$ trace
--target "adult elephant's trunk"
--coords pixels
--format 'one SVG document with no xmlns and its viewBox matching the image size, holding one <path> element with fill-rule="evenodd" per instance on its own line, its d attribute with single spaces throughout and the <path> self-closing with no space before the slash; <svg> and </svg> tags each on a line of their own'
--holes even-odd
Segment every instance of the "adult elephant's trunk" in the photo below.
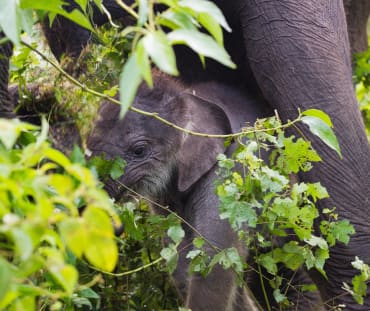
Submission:
<svg viewBox="0 0 370 311">
<path fill-rule="evenodd" d="M 317 138 L 307 134 L 322 157 L 324 161 L 307 174 L 301 176 L 304 182 L 319 181 L 330 191 L 331 199 L 322 204 L 320 208 L 336 206 L 340 217 L 349 219 L 356 229 L 356 233 L 348 246 L 341 245 L 331 249 L 331 257 L 325 266 L 329 281 L 315 277 L 324 299 L 334 299 L 334 304 L 345 303 L 352 310 L 370 310 L 370 298 L 366 299 L 364 306 L 355 306 L 353 299 L 342 290 L 343 282 L 351 283 L 351 279 L 356 272 L 351 267 L 351 262 L 358 256 L 369 263 L 370 259 L 370 152 L 363 125 L 352 86 L 350 56 L 345 16 L 341 0 L 308 0 L 304 1 L 290 0 L 269 1 L 263 0 L 240 0 L 244 7 L 241 18 L 249 62 L 258 83 L 265 97 L 272 106 L 277 109 L 283 120 L 296 118 L 298 107 L 302 110 L 313 108 L 322 109 L 331 116 L 339 142 L 342 148 L 343 159 L 339 158 L 333 151 L 323 145 Z"/>
<path fill-rule="evenodd" d="M 9 41 L 5 43 L 0 45 L 0 117 L 4 118 L 8 118 L 13 117 L 12 108 L 11 102 L 8 90 L 9 74 L 9 59 L 12 53 L 12 45 Z M 4 34 L 0 31 L 0 39 L 5 38 Z"/>
</svg>

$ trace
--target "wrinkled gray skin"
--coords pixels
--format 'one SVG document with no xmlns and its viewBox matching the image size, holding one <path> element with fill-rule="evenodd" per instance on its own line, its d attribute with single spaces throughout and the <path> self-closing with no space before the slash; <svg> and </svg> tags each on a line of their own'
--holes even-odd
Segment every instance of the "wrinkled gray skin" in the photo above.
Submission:
<svg viewBox="0 0 370 311">
<path fill-rule="evenodd" d="M 369 18 L 370 10 L 370 0 L 343 0 L 346 15 L 347 25 L 348 32 L 351 49 L 351 54 L 358 53 L 362 52 L 366 50 L 368 45 L 367 28 L 367 23 Z"/>
<path fill-rule="evenodd" d="M 100 109 L 97 122 L 86 144 L 92 155 L 104 154 L 109 157 L 121 156 L 127 163 L 124 174 L 118 181 L 107 181 L 106 188 L 111 195 L 118 199 L 127 193 L 125 188 L 119 187 L 121 183 L 142 195 L 164 206 L 168 206 L 194 227 L 213 244 L 220 248 L 236 247 L 242 254 L 247 255 L 240 245 L 228 222 L 219 219 L 218 202 L 214 187 L 217 154 L 225 152 L 230 155 L 233 145 L 226 149 L 222 139 L 196 137 L 176 130 L 150 117 L 129 111 L 123 120 L 119 120 L 119 106 L 105 102 Z M 257 117 L 262 117 L 273 112 L 264 110 L 263 99 L 259 104 L 237 88 L 217 83 L 203 83 L 196 85 L 183 85 L 178 80 L 156 73 L 154 78 L 155 86 L 153 90 L 149 90 L 143 85 L 139 91 L 133 107 L 148 111 L 153 111 L 168 120 L 186 129 L 202 133 L 225 134 L 239 131 L 246 121 L 253 124 Z M 184 224 L 185 238 L 179 247 L 181 252 L 178 266 L 173 276 L 174 282 L 180 296 L 187 306 L 194 311 L 203 310 L 221 311 L 228 310 L 256 310 L 246 291 L 236 287 L 234 273 L 230 270 L 225 271 L 218 265 L 206 279 L 198 275 L 188 278 L 188 262 L 185 256 L 192 247 L 191 241 L 195 236 L 195 232 Z M 290 294 L 293 301 L 300 301 L 294 310 L 308 310 L 319 302 L 318 294 L 311 294 L 300 296 L 293 290 Z M 298 272 L 292 283 L 296 285 L 310 282 L 304 272 Z M 248 276 L 249 284 L 255 289 L 257 298 L 262 298 L 256 276 Z M 163 209 L 153 206 L 155 213 L 166 213 Z M 213 249 L 208 246 L 207 251 L 213 253 Z M 293 277 L 291 272 L 287 277 Z"/>
<path fill-rule="evenodd" d="M 0 118 L 10 118 L 14 116 L 12 112 L 13 106 L 12 107 L 10 96 L 8 91 L 9 69 L 9 58 L 12 53 L 12 43 L 8 42 L 0 45 Z M 4 33 L 0 32 L 0 39 L 4 37 Z"/>
</svg>

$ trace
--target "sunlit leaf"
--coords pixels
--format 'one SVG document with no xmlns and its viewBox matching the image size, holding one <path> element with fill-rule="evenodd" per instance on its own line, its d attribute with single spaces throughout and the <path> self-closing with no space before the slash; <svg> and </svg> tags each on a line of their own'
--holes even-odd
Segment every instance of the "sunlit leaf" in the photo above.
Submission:
<svg viewBox="0 0 370 311">
<path fill-rule="evenodd" d="M 230 57 L 223 47 L 222 47 L 215 41 L 209 36 L 197 31 L 193 31 L 182 29 L 172 31 L 168 34 L 168 38 L 172 44 L 186 44 L 196 52 L 202 55 L 213 59 L 228 67 L 233 68 L 237 67 L 232 61 Z"/>
<path fill-rule="evenodd" d="M 328 121 L 323 121 L 322 119 L 315 116 L 305 116 L 301 118 L 302 122 L 309 126 L 310 131 L 321 139 L 324 143 L 337 152 L 340 157 L 342 157 L 340 149 L 339 144 L 335 135 L 335 134 L 328 124 L 326 122 Z"/>
<path fill-rule="evenodd" d="M 203 1 L 195 0 L 181 0 L 178 4 L 182 7 L 188 8 L 196 12 L 197 13 L 205 13 L 211 16 L 216 20 L 218 24 L 219 24 L 226 30 L 230 32 L 231 30 L 222 12 L 213 2 L 209 1 L 201 0 Z"/>
<path fill-rule="evenodd" d="M 178 75 L 178 71 L 176 65 L 176 61 L 175 54 L 171 45 L 167 37 L 163 32 L 158 31 L 156 32 L 152 32 L 147 35 L 142 39 L 142 43 L 146 51 L 153 61 L 158 67 L 162 71 L 171 75 Z"/>
<path fill-rule="evenodd" d="M 120 79 L 120 101 L 121 105 L 120 118 L 124 117 L 131 105 L 134 99 L 137 90 L 142 80 L 142 76 L 140 68 L 137 62 L 137 58 L 136 53 L 133 53 L 124 65 Z"/>
</svg>

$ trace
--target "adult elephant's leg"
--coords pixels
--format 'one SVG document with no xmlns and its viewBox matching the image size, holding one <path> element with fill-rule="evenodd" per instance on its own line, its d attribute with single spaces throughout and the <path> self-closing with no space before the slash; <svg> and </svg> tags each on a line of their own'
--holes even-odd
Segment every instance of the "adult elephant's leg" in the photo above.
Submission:
<svg viewBox="0 0 370 311">
<path fill-rule="evenodd" d="M 12 112 L 13 106 L 12 108 L 10 97 L 8 90 L 9 74 L 9 59 L 12 54 L 12 44 L 9 42 L 0 45 L 0 118 L 10 118 L 14 116 Z M 0 39 L 4 37 L 3 33 L 0 32 Z"/>
<path fill-rule="evenodd" d="M 324 299 L 334 299 L 334 303 L 345 303 L 352 310 L 370 310 L 370 297 L 365 299 L 365 306 L 356 305 L 352 298 L 342 290 L 343 282 L 351 283 L 351 279 L 357 272 L 350 266 L 356 255 L 370 263 L 370 153 L 360 113 L 358 109 L 352 85 L 350 57 L 346 24 L 342 1 L 338 0 L 310 0 L 305 1 L 289 0 L 242 0 L 238 2 L 244 5 L 241 16 L 248 59 L 257 81 L 266 99 L 276 109 L 284 120 L 296 117 L 298 108 L 302 109 L 317 108 L 326 111 L 332 118 L 342 151 L 343 159 L 330 149 L 322 144 L 319 139 L 305 132 L 324 160 L 310 172 L 301 176 L 304 182 L 319 181 L 328 188 L 331 198 L 319 206 L 336 207 L 340 217 L 349 219 L 357 231 L 348 245 L 339 244 L 331 250 L 330 257 L 325 266 L 328 277 L 327 281 L 317 276 L 315 280 Z"/>
<path fill-rule="evenodd" d="M 47 17 L 43 23 L 42 22 L 43 29 L 49 45 L 55 57 L 60 61 L 63 54 L 68 57 L 75 59 L 79 56 L 85 46 L 89 43 L 91 36 L 91 32 L 88 30 L 76 24 L 63 16 L 57 16 L 51 26 Z M 124 19 L 123 24 L 129 24 L 131 20 L 128 14 L 119 6 L 115 0 L 106 0 L 103 4 L 113 20 L 120 18 Z M 92 22 L 94 25 L 101 26 L 109 21 L 107 14 L 101 11 L 92 3 Z M 64 8 L 69 12 L 75 9 L 79 9 L 79 7 L 74 0 L 67 0 L 68 5 Z M 132 4 L 134 0 L 123 1 L 128 5 Z"/>
<path fill-rule="evenodd" d="M 351 48 L 351 54 L 358 53 L 362 52 L 366 50 L 368 45 L 367 28 L 367 24 L 370 13 L 370 0 L 343 0 L 345 10 L 348 29 L 349 40 Z"/>
</svg>

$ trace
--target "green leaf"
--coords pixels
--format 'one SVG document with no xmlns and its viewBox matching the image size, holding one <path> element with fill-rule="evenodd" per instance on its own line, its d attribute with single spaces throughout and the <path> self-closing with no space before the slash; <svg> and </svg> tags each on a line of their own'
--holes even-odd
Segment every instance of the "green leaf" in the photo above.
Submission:
<svg viewBox="0 0 370 311">
<path fill-rule="evenodd" d="M 20 0 L 20 7 L 25 9 L 29 9 L 40 10 L 54 13 L 55 14 L 59 14 L 71 20 L 75 23 L 93 32 L 95 32 L 89 20 L 82 12 L 77 9 L 75 9 L 70 12 L 68 12 L 62 8 L 63 1 L 57 0 L 53 1 L 47 0 L 36 0 L 38 1 L 30 0 Z"/>
<path fill-rule="evenodd" d="M 6 120 L 8 119 L 0 119 L 0 141 L 4 144 L 5 148 L 10 149 L 12 148 L 15 143 L 22 132 L 22 131 L 33 130 L 37 129 L 39 127 L 29 124 L 20 122 L 18 119 Z"/>
<path fill-rule="evenodd" d="M 1 257 L 0 258 L 0 276 L 1 274 L 0 281 L 0 300 L 1 302 L 3 298 L 7 292 L 11 284 L 12 276 L 12 271 L 11 266 L 6 260 Z"/>
<path fill-rule="evenodd" d="M 94 266 L 104 271 L 112 272 L 115 267 L 117 263 L 118 259 L 118 251 L 117 246 L 113 238 L 107 237 L 103 235 L 96 232 L 91 232 L 89 235 L 88 244 L 87 242 L 84 254 L 89 262 Z"/>
<path fill-rule="evenodd" d="M 124 117 L 131 105 L 134 99 L 137 90 L 142 80 L 142 75 L 139 66 L 137 62 L 137 57 L 134 52 L 129 58 L 125 64 L 122 71 L 120 79 L 120 101 L 121 105 L 120 118 Z"/>
<path fill-rule="evenodd" d="M 114 180 L 116 180 L 123 175 L 124 171 L 124 167 L 126 166 L 126 161 L 123 159 L 117 156 L 118 157 L 115 157 L 111 164 L 110 170 L 109 173 L 110 177 Z"/>
<path fill-rule="evenodd" d="M 281 292 L 279 288 L 278 288 L 273 291 L 273 295 L 276 302 L 279 304 L 286 302 L 288 302 L 288 300 L 286 296 Z"/>
<path fill-rule="evenodd" d="M 309 171 L 312 167 L 311 162 L 316 162 L 321 161 L 321 158 L 311 146 L 311 143 L 300 138 L 296 140 L 291 136 L 283 139 L 284 148 L 280 155 L 277 157 L 276 162 L 277 167 L 281 169 L 285 174 L 296 173 L 300 171 Z"/>
<path fill-rule="evenodd" d="M 215 41 L 209 36 L 198 31 L 192 31 L 184 29 L 180 29 L 172 31 L 168 34 L 168 38 L 172 44 L 185 44 L 191 48 L 200 55 L 208 57 L 213 59 L 228 67 L 232 68 L 236 68 L 236 65 L 232 61 L 226 50 Z"/>
<path fill-rule="evenodd" d="M 198 19 L 199 21 L 205 29 L 207 29 L 209 33 L 213 36 L 217 43 L 222 46 L 223 44 L 223 33 L 221 28 L 217 22 L 210 15 L 205 13 L 202 13 L 198 15 Z"/>
<path fill-rule="evenodd" d="M 212 18 L 226 30 L 230 32 L 231 32 L 231 29 L 228 24 L 222 12 L 214 3 L 210 1 L 188 0 L 181 0 L 183 1 L 179 1 L 178 5 L 181 7 L 188 8 L 197 13 L 205 13 L 212 17 Z"/>
<path fill-rule="evenodd" d="M 180 225 L 176 226 L 172 226 L 168 229 L 167 233 L 168 235 L 172 240 L 175 244 L 179 244 L 184 237 L 185 236 L 185 232 L 184 231 Z"/>
<path fill-rule="evenodd" d="M 169 40 L 165 34 L 160 31 L 155 31 L 157 32 L 152 32 L 147 35 L 142 39 L 142 43 L 145 49 L 145 50 L 160 70 L 168 74 L 177 76 L 179 74 L 176 65 L 176 61 L 175 54 Z"/>
<path fill-rule="evenodd" d="M 315 135 L 319 137 L 324 143 L 337 152 L 340 157 L 342 157 L 338 141 L 333 131 L 329 125 L 320 118 L 319 118 L 315 116 L 305 116 L 301 118 L 302 122 L 309 126 L 310 131 Z"/>
<path fill-rule="evenodd" d="M 310 239 L 305 240 L 306 243 L 312 246 L 317 246 L 322 249 L 328 249 L 328 245 L 326 241 L 326 240 L 321 237 L 319 237 L 312 235 Z"/>
<path fill-rule="evenodd" d="M 88 207 L 84 212 L 83 217 L 86 222 L 88 230 L 87 232 L 88 236 L 84 254 L 91 264 L 105 271 L 111 271 L 115 268 L 118 258 L 118 249 L 114 239 L 114 234 L 112 221 L 105 211 L 98 208 Z"/>
<path fill-rule="evenodd" d="M 36 311 L 36 301 L 35 297 L 30 295 L 31 296 L 27 296 L 21 297 L 15 300 L 12 304 L 9 309 L 6 310 L 11 311 Z"/>
<path fill-rule="evenodd" d="M 79 146 L 75 145 L 74 144 L 73 149 L 70 155 L 70 158 L 73 163 L 78 163 L 82 165 L 86 165 L 86 160 L 83 152 Z"/>
<path fill-rule="evenodd" d="M 192 30 L 192 31 L 196 31 L 197 29 L 195 25 L 196 25 L 196 20 L 190 15 L 185 12 L 169 10 L 168 10 L 158 16 L 158 23 L 172 29 L 179 29 L 177 28 Z"/>
<path fill-rule="evenodd" d="M 49 266 L 49 270 L 50 272 L 53 276 L 67 292 L 69 294 L 67 295 L 72 295 L 73 292 L 78 280 L 78 273 L 75 267 L 71 265 L 62 265 L 58 264 L 52 265 Z"/>
<path fill-rule="evenodd" d="M 148 16 L 148 7 L 149 9 L 148 1 L 146 0 L 138 0 L 139 4 L 139 17 L 137 21 L 138 26 L 141 26 L 145 24 L 147 20 Z"/>
<path fill-rule="evenodd" d="M 197 248 L 201 248 L 204 244 L 205 243 L 204 239 L 200 237 L 197 237 L 193 239 L 193 245 Z"/>
<path fill-rule="evenodd" d="M 20 35 L 21 27 L 18 12 L 18 0 L 0 0 L 0 25 L 2 29 L 8 38 L 18 46 L 20 42 Z"/>
<path fill-rule="evenodd" d="M 357 303 L 362 304 L 364 303 L 364 298 L 366 295 L 367 291 L 367 287 L 366 278 L 361 274 L 362 275 L 357 275 L 352 279 L 353 291 L 353 297 L 356 301 Z"/>
<path fill-rule="evenodd" d="M 350 223 L 348 220 L 340 220 L 340 221 L 333 223 L 332 224 L 332 229 L 331 233 L 336 239 L 337 240 L 345 244 L 348 244 L 350 239 L 350 235 L 354 234 L 355 232 L 354 228 Z"/>
<path fill-rule="evenodd" d="M 153 86 L 152 75 L 151 70 L 151 66 L 148 55 L 146 51 L 142 42 L 143 41 L 140 41 L 137 46 L 136 51 L 136 57 L 137 65 L 138 65 L 140 69 L 141 75 L 144 79 L 149 87 L 152 88 Z"/>
<path fill-rule="evenodd" d="M 321 110 L 315 109 L 310 109 L 305 111 L 304 112 L 303 110 L 302 115 L 315 117 L 320 119 L 324 122 L 330 127 L 331 127 L 332 129 L 333 125 L 330 118 L 328 114 L 327 114 Z"/>
<path fill-rule="evenodd" d="M 13 240 L 15 244 L 15 250 L 18 257 L 23 261 L 27 260 L 32 254 L 33 250 L 33 244 L 31 239 L 29 235 L 24 231 L 19 228 L 13 228 L 11 231 L 11 235 Z"/>
<path fill-rule="evenodd" d="M 162 249 L 162 250 L 160 253 L 161 257 L 165 259 L 167 265 L 166 266 L 169 272 L 169 273 L 173 273 L 176 268 L 178 260 L 178 254 L 175 245 L 171 244 L 166 248 Z"/>
<path fill-rule="evenodd" d="M 80 258 L 84 252 L 88 237 L 83 219 L 79 218 L 68 218 L 59 223 L 58 227 L 63 240 L 64 240 L 68 247 L 74 254 L 76 256 Z"/>
<path fill-rule="evenodd" d="M 276 274 L 278 270 L 275 260 L 271 257 L 271 253 L 266 253 L 268 254 L 262 254 L 258 256 L 257 261 L 258 263 L 264 267 L 267 271 L 268 272 L 273 275 L 277 275 Z"/>
</svg>

